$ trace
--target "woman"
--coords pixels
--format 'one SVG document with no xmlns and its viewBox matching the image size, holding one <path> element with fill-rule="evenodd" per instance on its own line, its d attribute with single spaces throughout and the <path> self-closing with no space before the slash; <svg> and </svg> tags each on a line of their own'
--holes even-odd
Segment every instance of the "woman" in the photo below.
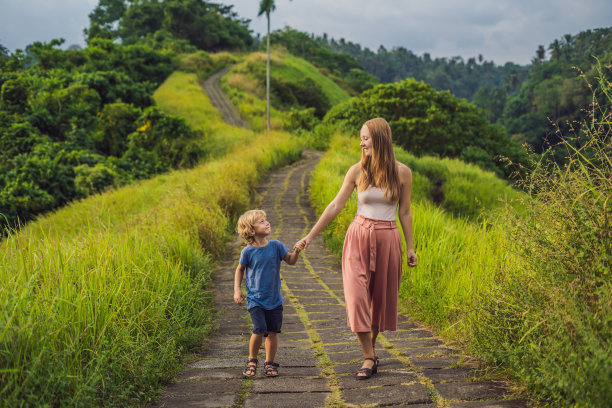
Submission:
<svg viewBox="0 0 612 408">
<path fill-rule="evenodd" d="M 396 225 L 396 212 L 399 217 L 407 247 L 407 260 L 410 267 L 416 266 L 416 255 L 413 248 L 412 219 L 410 204 L 412 181 L 411 169 L 396 161 L 392 145 L 391 131 L 387 122 L 380 117 L 366 121 L 360 132 L 362 154 L 361 161 L 348 170 L 341 188 L 334 200 L 330 203 L 309 233 L 294 246 L 296 250 L 306 249 L 310 243 L 341 211 L 356 187 L 358 192 L 358 206 L 357 213 L 346 234 L 342 257 L 343 281 L 348 325 L 356 334 L 364 354 L 364 363 L 355 376 L 359 379 L 367 379 L 377 372 L 378 360 L 374 348 L 378 332 L 397 329 L 398 297 L 402 271 L 401 237 Z"/>
</svg>

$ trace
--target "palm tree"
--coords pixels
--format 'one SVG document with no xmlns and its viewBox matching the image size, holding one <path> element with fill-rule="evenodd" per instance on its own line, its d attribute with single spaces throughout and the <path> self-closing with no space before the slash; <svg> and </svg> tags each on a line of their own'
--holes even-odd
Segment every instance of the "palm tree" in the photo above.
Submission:
<svg viewBox="0 0 612 408">
<path fill-rule="evenodd" d="M 270 129 L 270 13 L 275 10 L 276 6 L 274 0 L 261 0 L 260 5 L 260 9 L 258 15 L 260 16 L 265 13 L 267 20 L 267 70 L 266 85 L 267 107 L 267 126 L 268 132 Z"/>
</svg>

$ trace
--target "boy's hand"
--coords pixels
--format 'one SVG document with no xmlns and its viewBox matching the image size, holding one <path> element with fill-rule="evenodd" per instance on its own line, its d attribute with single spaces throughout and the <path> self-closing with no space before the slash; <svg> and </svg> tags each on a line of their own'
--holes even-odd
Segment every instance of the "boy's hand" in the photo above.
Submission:
<svg viewBox="0 0 612 408">
<path fill-rule="evenodd" d="M 295 251 L 299 251 L 307 249 L 307 248 L 310 243 L 310 239 L 309 241 L 308 237 L 305 237 L 299 241 L 294 245 L 294 249 Z"/>
<path fill-rule="evenodd" d="M 244 298 L 245 300 L 245 296 L 243 293 L 241 289 L 235 289 L 234 292 L 234 300 L 236 304 L 241 305 L 243 300 Z"/>
</svg>

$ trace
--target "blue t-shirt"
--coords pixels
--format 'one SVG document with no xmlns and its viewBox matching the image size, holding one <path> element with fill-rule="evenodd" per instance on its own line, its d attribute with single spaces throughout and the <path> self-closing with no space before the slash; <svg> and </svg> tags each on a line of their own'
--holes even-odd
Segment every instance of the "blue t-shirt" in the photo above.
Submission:
<svg viewBox="0 0 612 408">
<path fill-rule="evenodd" d="M 267 245 L 263 247 L 256 247 L 252 245 L 248 245 L 242 250 L 239 261 L 240 265 L 246 268 L 247 309 L 257 306 L 267 310 L 271 310 L 281 305 L 284 300 L 280 291 L 281 284 L 280 275 L 280 262 L 289 251 L 279 240 L 269 240 Z"/>
</svg>

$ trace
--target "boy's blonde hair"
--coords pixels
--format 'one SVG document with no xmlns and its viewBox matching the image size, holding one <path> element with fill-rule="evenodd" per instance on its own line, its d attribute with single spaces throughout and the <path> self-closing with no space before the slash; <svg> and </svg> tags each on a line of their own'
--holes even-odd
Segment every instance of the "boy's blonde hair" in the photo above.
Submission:
<svg viewBox="0 0 612 408">
<path fill-rule="evenodd" d="M 240 237 L 242 237 L 248 244 L 252 244 L 254 241 L 254 226 L 257 221 L 262 218 L 266 218 L 267 216 L 264 210 L 254 209 L 256 210 L 250 210 L 241 215 L 237 223 L 237 231 Z"/>
</svg>

